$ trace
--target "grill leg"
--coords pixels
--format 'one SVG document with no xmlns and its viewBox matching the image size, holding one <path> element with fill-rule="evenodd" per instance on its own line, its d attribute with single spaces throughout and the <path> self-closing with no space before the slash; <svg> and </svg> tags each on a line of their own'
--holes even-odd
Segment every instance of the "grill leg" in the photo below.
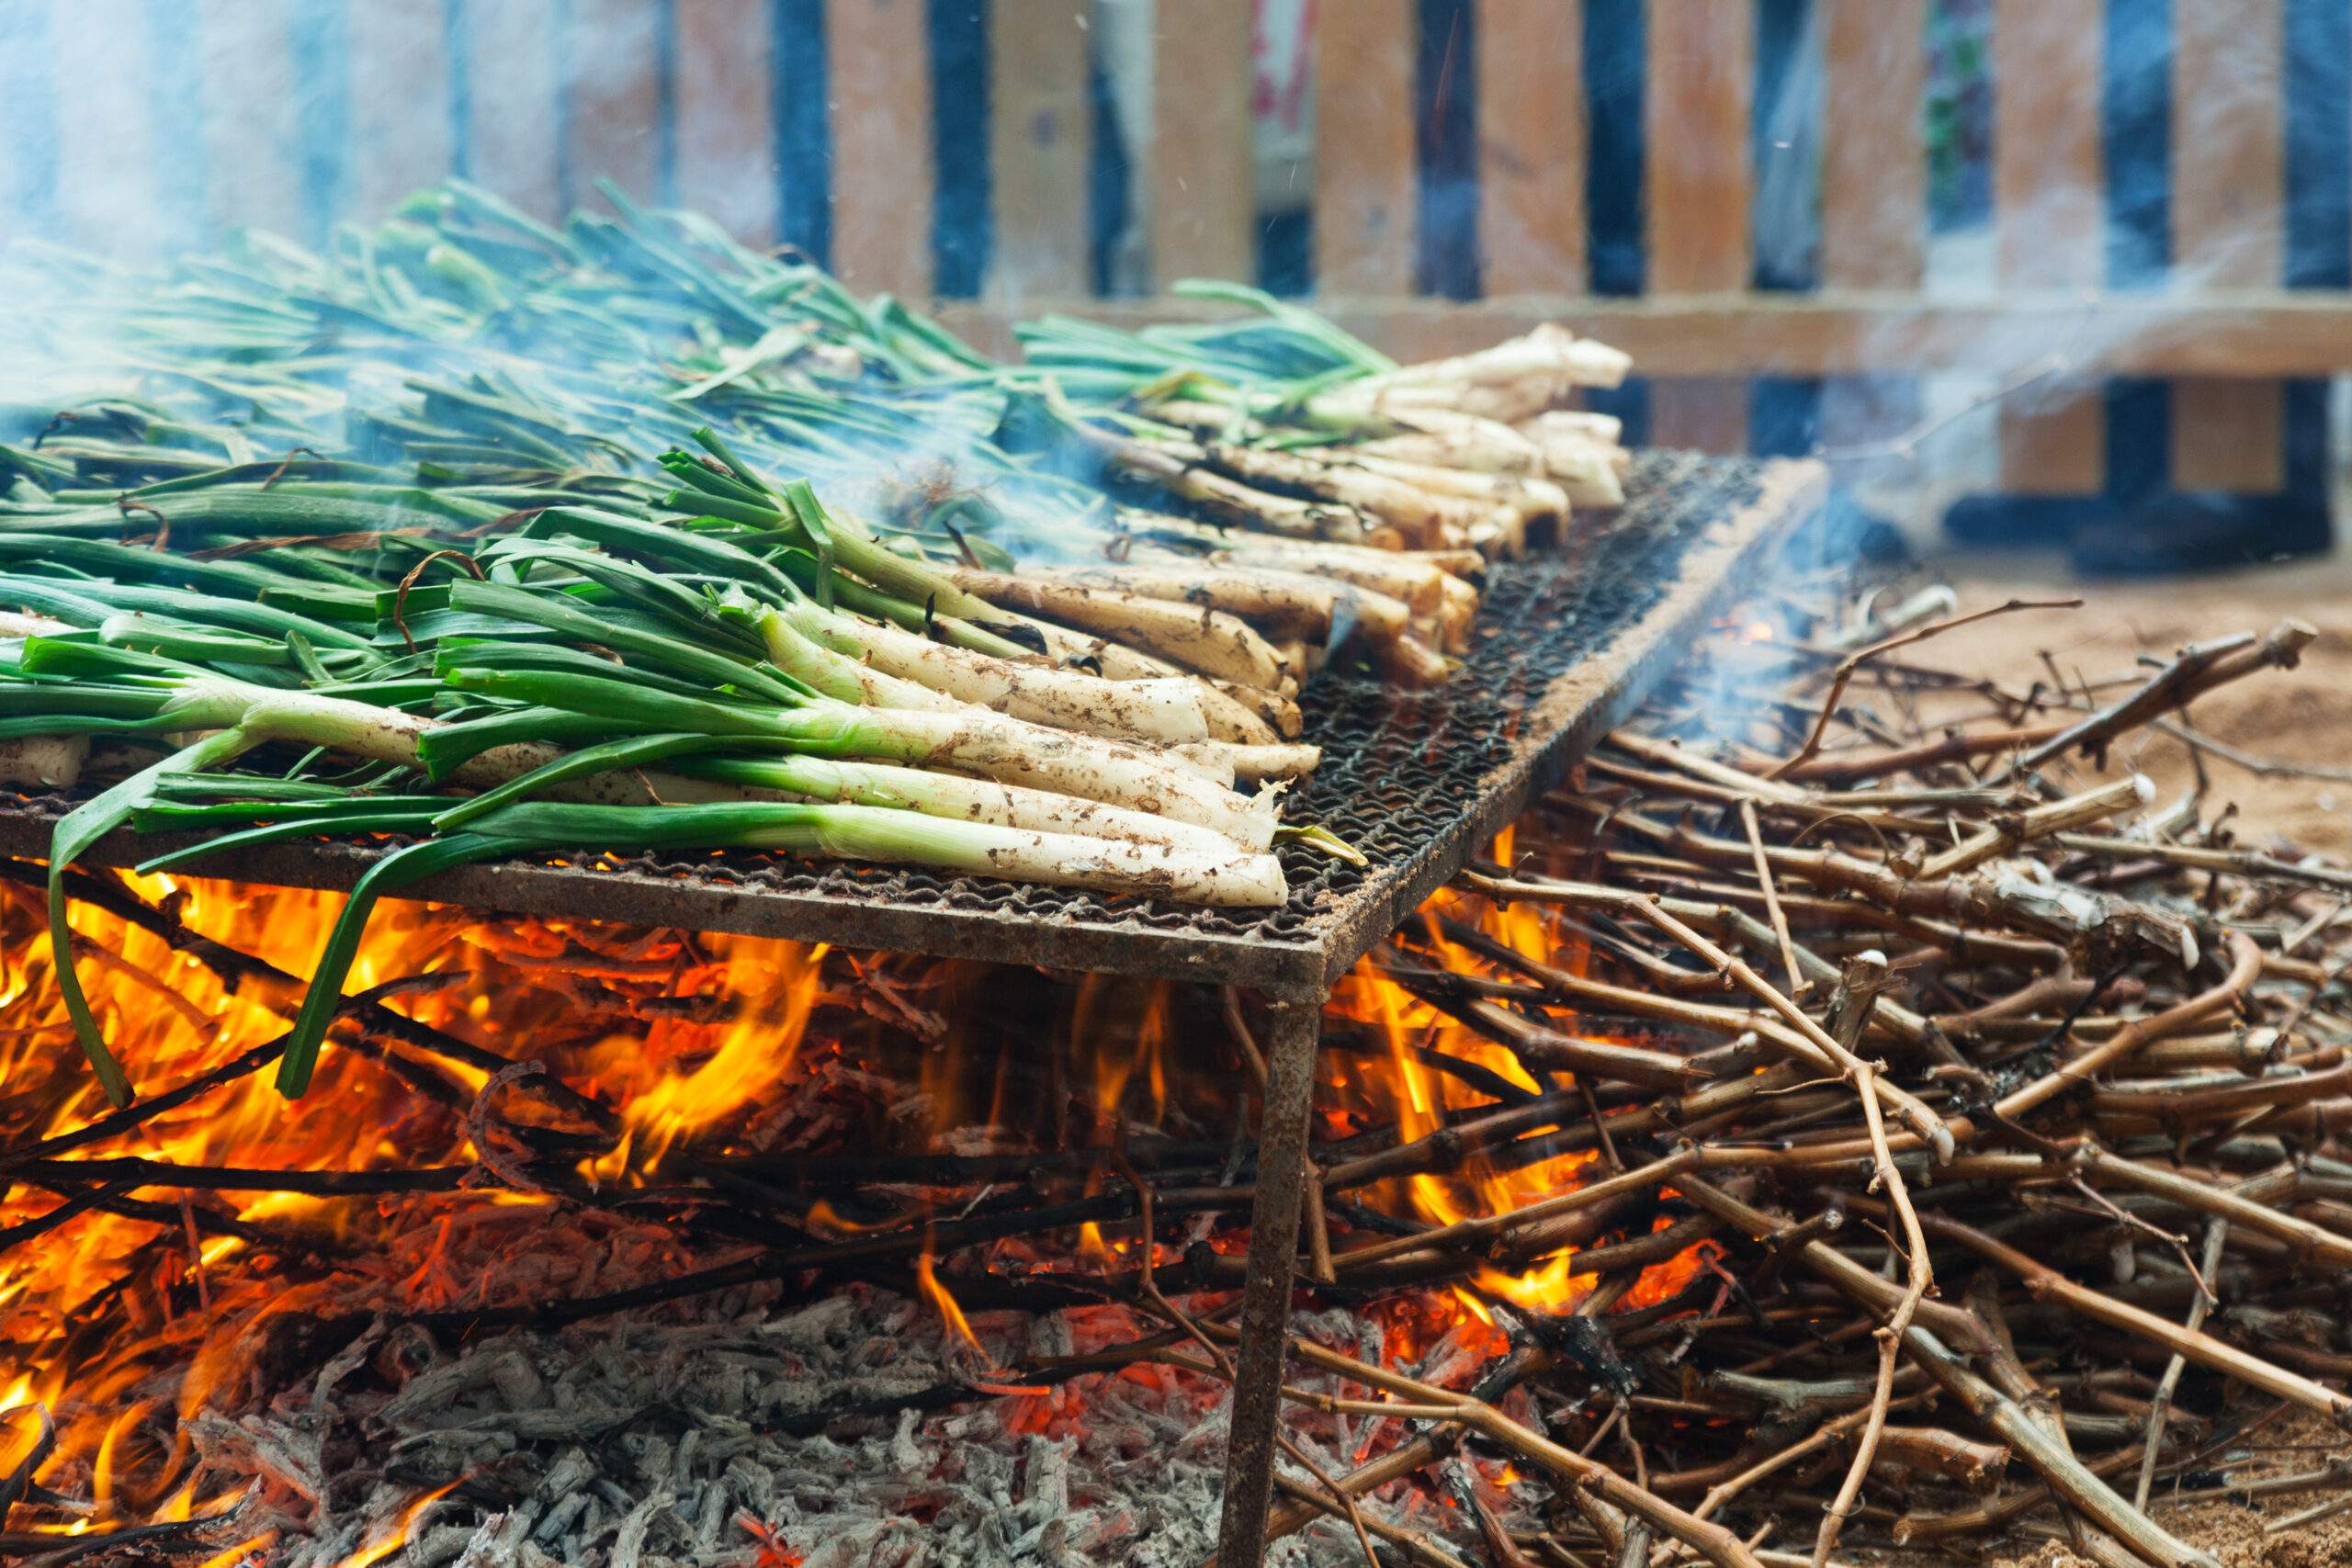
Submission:
<svg viewBox="0 0 2352 1568">
<path fill-rule="evenodd" d="M 1265 1548 L 1288 1314 L 1301 1211 L 1316 1052 L 1321 1011 L 1320 1000 L 1276 1002 L 1267 1046 L 1269 1082 L 1261 1129 L 1250 1246 L 1242 1312 L 1216 1568 L 1260 1568 Z"/>
</svg>

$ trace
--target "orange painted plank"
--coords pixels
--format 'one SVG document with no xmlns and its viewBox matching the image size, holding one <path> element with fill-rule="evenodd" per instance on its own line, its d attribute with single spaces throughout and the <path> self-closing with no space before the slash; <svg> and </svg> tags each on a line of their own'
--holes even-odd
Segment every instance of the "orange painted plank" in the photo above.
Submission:
<svg viewBox="0 0 2352 1568">
<path fill-rule="evenodd" d="M 826 17 L 833 163 L 831 246 L 835 270 L 854 288 L 922 299 L 933 293 L 932 229 L 935 186 L 932 90 L 923 0 L 828 0 Z"/>
<path fill-rule="evenodd" d="M 1721 455 L 1744 454 L 1749 446 L 1750 388 L 1745 378 L 1702 378 L 1653 379 L 1649 384 L 1651 445 L 1663 447 L 1687 447 Z"/>
<path fill-rule="evenodd" d="M 1752 275 L 1751 202 L 1752 187 L 1751 118 L 1755 55 L 1753 6 L 1719 0 L 1648 0 L 1645 125 L 1648 292 L 1655 294 L 1745 290 Z"/>
<path fill-rule="evenodd" d="M 1753 6 L 1709 0 L 1648 0 L 1645 118 L 1647 288 L 1651 294 L 1746 291 L 1754 267 L 1750 222 L 1752 186 L 1751 121 L 1755 51 Z M 1651 436 L 1655 443 L 1727 454 L 1747 449 L 1749 394 L 1745 379 L 1712 378 L 1652 384 Z"/>
<path fill-rule="evenodd" d="M 762 247 L 773 243 L 777 233 L 779 181 L 774 129 L 775 29 L 768 0 L 688 0 L 676 7 L 673 92 L 677 197 L 682 205 L 705 212 L 739 239 Z"/>
<path fill-rule="evenodd" d="M 1995 118 L 1993 176 L 1998 279 L 2006 288 L 2098 288 L 2104 272 L 2103 165 L 2098 128 L 2103 21 L 2102 0 L 1995 0 L 1994 45 Z M 2096 491 L 2104 480 L 2104 410 L 2094 387 L 2075 395 L 2004 405 L 1999 418 L 2002 488 L 2020 493 L 2074 494 Z"/>
<path fill-rule="evenodd" d="M 1914 289 L 1921 282 L 1926 229 L 1927 157 L 1925 136 L 1926 0 L 1823 0 L 1822 282 L 1831 288 Z"/>
<path fill-rule="evenodd" d="M 364 224 L 378 221 L 410 192 L 446 177 L 454 168 L 452 87 L 441 0 L 369 0 L 346 9 L 350 58 L 350 164 L 343 216 Z"/>
<path fill-rule="evenodd" d="M 298 235 L 307 228 L 299 107 L 308 87 L 295 59 L 292 0 L 199 0 L 196 13 L 196 72 L 200 95 L 208 218 L 217 226 L 249 226 Z"/>
<path fill-rule="evenodd" d="M 1484 0 L 1476 17 L 1479 202 L 1483 278 L 1486 293 L 1580 292 L 1587 285 L 1585 186 L 1589 148 L 1582 73 L 1582 0 Z"/>
<path fill-rule="evenodd" d="M 1159 0 L 1153 21 L 1153 82 L 1148 220 L 1152 274 L 1159 287 L 1188 276 L 1248 279 L 1254 270 L 1254 194 L 1251 143 L 1252 17 L 1251 0 Z"/>
<path fill-rule="evenodd" d="M 2283 0 L 2175 0 L 2172 217 L 2176 276 L 2188 288 L 2275 287 L 2283 277 L 2284 175 L 2282 112 L 2285 37 Z M 2172 386 L 2172 481 L 2179 489 L 2274 492 L 2284 486 L 2284 391 L 2275 381 L 2182 380 Z"/>
<path fill-rule="evenodd" d="M 1092 129 L 1088 90 L 1090 37 L 1080 0 L 992 0 L 989 19 L 991 174 L 994 223 L 988 288 L 993 296 L 1010 299 L 1089 292 L 1088 171 Z"/>
<path fill-rule="evenodd" d="M 1415 92 L 1416 8 L 1411 0 L 1326 0 L 1315 13 L 1315 202 L 1313 222 L 1316 288 L 1326 295 L 1408 295 L 1413 284 L 1418 218 Z"/>
<path fill-rule="evenodd" d="M 1821 170 L 1821 280 L 1826 288 L 1917 291 L 1923 280 L 1928 156 L 1925 142 L 1926 0 L 1820 0 L 1824 79 Z M 1917 424 L 1922 405 L 1917 379 L 1909 377 L 1881 376 L 1834 379 L 1823 388 L 1819 417 L 1823 444 L 1838 449 L 1895 438 Z"/>
<path fill-rule="evenodd" d="M 2274 381 L 2195 379 L 2171 383 L 2171 451 L 2173 485 L 2184 491 L 2214 490 L 2262 494 L 2278 493 L 2285 485 L 2285 388 Z"/>
<path fill-rule="evenodd" d="M 605 207 L 596 181 L 607 178 L 639 204 L 660 199 L 660 53 L 654 34 L 655 8 L 642 0 L 568 0 L 560 57 L 569 91 L 562 131 L 566 152 L 566 198 L 572 206 Z"/>
<path fill-rule="evenodd" d="M 559 140 L 558 47 L 551 6 L 469 4 L 462 7 L 460 44 L 469 82 L 466 116 L 467 174 L 471 180 L 542 220 L 556 220 L 563 208 L 559 187 Z"/>
<path fill-rule="evenodd" d="M 48 20 L 49 70 L 57 94 L 55 187 L 65 240 L 72 244 L 127 257 L 152 256 L 175 241 L 197 237 L 159 231 L 174 209 L 162 199 L 159 133 L 151 90 L 155 49 L 140 0 L 51 0 Z"/>
</svg>

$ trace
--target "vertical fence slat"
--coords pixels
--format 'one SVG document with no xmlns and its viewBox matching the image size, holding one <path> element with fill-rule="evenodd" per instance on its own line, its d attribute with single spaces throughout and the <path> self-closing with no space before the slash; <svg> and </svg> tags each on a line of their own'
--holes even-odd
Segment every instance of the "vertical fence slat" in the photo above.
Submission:
<svg viewBox="0 0 2352 1568">
<path fill-rule="evenodd" d="M 600 177 L 609 179 L 632 199 L 644 204 L 661 199 L 661 56 L 654 32 L 656 10 L 642 0 L 569 0 L 560 56 L 566 96 L 562 130 L 565 201 L 573 206 L 605 207 L 595 184 Z M 479 62 L 475 92 L 495 89 L 495 75 L 486 84 L 478 80 L 484 72 L 495 73 L 496 62 Z"/>
<path fill-rule="evenodd" d="M 2173 207 L 2175 276 L 2192 288 L 2278 286 L 2283 278 L 2283 123 L 2285 22 L 2283 0 L 2174 0 Z M 2276 381 L 2185 379 L 2173 383 L 2172 439 L 2173 484 L 2179 489 L 2273 493 L 2284 484 L 2284 390 Z"/>
<path fill-rule="evenodd" d="M 1921 283 L 1926 224 L 1927 157 L 1924 134 L 1926 0 L 1823 0 L 1824 67 L 1821 191 L 1821 267 L 1824 285 L 1836 288 L 1915 290 Z"/>
<path fill-rule="evenodd" d="M 1582 59 L 1583 0 L 1484 0 L 1477 14 L 1478 180 L 1482 270 L 1487 294 L 1582 292 L 1588 284 L 1585 181 L 1588 144 Z"/>
<path fill-rule="evenodd" d="M 1995 118 L 1993 179 L 1999 282 L 2010 288 L 2096 288 L 2104 275 L 2104 180 L 2099 132 L 2103 14 L 2101 0 L 1995 0 L 1993 32 Z M 2021 494 L 2095 493 L 2103 484 L 2105 418 L 2099 389 L 2094 385 L 2000 410 L 1999 431 L 2002 488 Z"/>
<path fill-rule="evenodd" d="M 676 49 L 673 97 L 675 130 L 675 176 L 679 204 L 706 212 L 739 240 L 757 245 L 772 244 L 777 231 L 779 187 L 773 109 L 775 34 L 769 0 L 688 0 L 675 8 Z"/>
<path fill-rule="evenodd" d="M 290 0 L 201 0 L 196 14 L 208 217 L 215 226 L 251 226 L 295 236 L 306 232 L 300 110 L 304 84 L 296 61 Z"/>
<path fill-rule="evenodd" d="M 551 221 L 560 216 L 558 53 L 545 9 L 509 5 L 465 4 L 458 46 L 468 85 L 463 111 L 468 178 L 538 219 Z"/>
<path fill-rule="evenodd" d="M 933 292 L 932 229 L 935 189 L 933 98 L 926 13 L 922 0 L 828 0 L 825 17 L 831 133 L 837 174 L 832 188 L 832 258 L 841 277 L 862 291 L 888 291 L 921 299 Z"/>
<path fill-rule="evenodd" d="M 366 224 L 380 220 L 407 193 L 445 177 L 455 167 L 449 63 L 441 0 L 372 0 L 346 8 L 350 58 L 350 157 L 345 211 L 336 215 Z"/>
<path fill-rule="evenodd" d="M 994 221 L 988 292 L 1003 299 L 1080 295 L 1089 291 L 1088 176 L 1092 129 L 1088 79 L 1090 46 L 1082 0 L 991 0 L 989 23 L 990 144 Z"/>
<path fill-rule="evenodd" d="M 1916 291 L 1922 284 L 1927 219 L 1927 152 L 1925 141 L 1926 0 L 1822 0 L 1821 281 L 1826 288 Z M 1866 375 L 1826 379 L 1820 412 L 1821 439 L 1832 448 L 1891 438 L 1916 425 L 1922 404 L 1914 377 Z"/>
<path fill-rule="evenodd" d="M 168 209 L 161 196 L 158 134 L 153 89 L 153 46 L 139 0 L 52 0 L 48 17 L 49 59 L 32 65 L 50 73 L 56 102 L 55 186 L 63 238 L 70 243 L 119 256 L 145 256 L 158 252 L 171 237 L 157 231 Z"/>
<path fill-rule="evenodd" d="M 1148 222 L 1152 276 L 1157 288 L 1188 276 L 1249 279 L 1254 269 L 1254 198 L 1251 141 L 1252 9 L 1249 0 L 1157 0 L 1153 21 L 1153 78 Z"/>
<path fill-rule="evenodd" d="M 1418 176 L 1415 157 L 1416 9 L 1411 0 L 1326 0 L 1315 10 L 1315 157 L 1313 236 L 1316 288 L 1326 295 L 1398 296 L 1411 292 L 1417 232 Z"/>
<path fill-rule="evenodd" d="M 1646 287 L 1651 294 L 1729 292 L 1747 289 L 1753 270 L 1751 125 L 1755 58 L 1754 6 L 1714 0 L 1648 0 L 1646 11 L 1645 145 Z M 1744 379 L 1711 378 L 1653 382 L 1651 391 L 1652 441 L 1721 452 L 1747 449 L 1749 394 Z"/>
</svg>

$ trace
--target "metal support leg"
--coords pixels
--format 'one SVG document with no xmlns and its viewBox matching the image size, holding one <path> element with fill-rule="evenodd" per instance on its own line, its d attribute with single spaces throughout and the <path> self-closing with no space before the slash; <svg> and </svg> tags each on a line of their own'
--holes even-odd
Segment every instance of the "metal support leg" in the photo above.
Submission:
<svg viewBox="0 0 2352 1568">
<path fill-rule="evenodd" d="M 1266 1047 L 1269 1080 L 1261 1129 L 1248 1273 L 1243 1302 L 1216 1568 L 1260 1568 L 1266 1540 L 1287 1323 L 1301 1213 L 1316 1052 L 1322 1008 L 1319 1001 L 1277 1002 Z"/>
</svg>

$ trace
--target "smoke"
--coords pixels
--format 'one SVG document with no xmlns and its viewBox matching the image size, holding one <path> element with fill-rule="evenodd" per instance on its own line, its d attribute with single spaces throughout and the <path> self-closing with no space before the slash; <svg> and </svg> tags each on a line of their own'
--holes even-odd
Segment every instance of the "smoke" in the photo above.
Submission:
<svg viewBox="0 0 2352 1568">
<path fill-rule="evenodd" d="M 893 179 L 893 170 L 833 170 L 832 118 L 890 113 L 864 76 L 854 99 L 837 97 L 820 0 L 17 0 L 0 7 L 0 240 L 59 241 L 121 263 L 217 245 L 248 224 L 327 245 L 345 220 L 372 225 L 401 194 L 456 173 L 546 219 L 598 200 L 594 179 L 609 174 L 638 198 L 695 206 L 756 244 L 786 240 L 825 260 L 835 186 Z M 2215 289 L 2346 283 L 2346 17 L 2305 0 L 2276 7 L 2289 36 L 2213 21 L 2214 5 L 2039 7 L 1979 0 L 1929 0 L 1928 37 L 1889 44 L 1931 51 L 1933 186 L 1923 292 L 1929 312 L 1884 317 L 1861 356 L 1911 366 L 1934 310 L 1969 306 L 1977 329 L 1933 344 L 1919 407 L 1894 406 L 1876 424 L 1943 422 L 1914 452 L 1842 464 L 1848 479 L 1916 511 L 1997 481 L 1994 411 L 2046 415 L 2099 389 L 2109 367 L 2179 343 L 2191 328 L 2163 304 Z M 1802 290 L 1820 280 L 1824 7 L 1769 0 L 1757 7 L 1752 234 L 1756 281 Z M 992 237 L 988 157 L 989 25 L 982 6 L 937 0 L 922 7 L 940 133 L 932 254 L 941 285 L 977 292 L 979 252 L 1019 260 L 1021 235 Z M 1638 146 L 1645 38 L 1639 6 L 1593 6 L 1562 50 L 1578 49 L 1589 104 L 1593 281 L 1626 287 L 1622 243 L 1643 229 L 1626 183 L 1677 145 Z M 1090 18 L 1102 96 L 1086 107 L 1097 140 L 1121 146 L 1136 203 L 1182 200 L 1148 188 L 1150 0 L 1069 0 L 1071 24 Z M 1442 48 L 1476 13 L 1434 2 L 1416 8 L 1446 85 L 1445 145 L 1475 130 L 1473 48 Z M 2064 85 L 2032 118 L 2049 140 L 1981 210 L 1964 194 L 1984 185 L 2031 79 Z M 1544 237 L 1502 233 L 1449 166 L 1423 221 L 1480 228 L 1479 243 L 1519 258 L 1547 254 Z M 1097 275 L 1117 291 L 1150 273 L 1133 203 Z M 1834 414 L 1884 389 L 1842 383 L 1822 394 Z M 2261 189 L 2283 164 L 2287 199 L 2266 209 Z M 1859 423 L 1841 416 L 1824 439 L 1844 448 Z M 1267 6 L 1272 37 L 1298 2 Z M 1264 105 L 1260 130 L 1297 105 Z"/>
</svg>

